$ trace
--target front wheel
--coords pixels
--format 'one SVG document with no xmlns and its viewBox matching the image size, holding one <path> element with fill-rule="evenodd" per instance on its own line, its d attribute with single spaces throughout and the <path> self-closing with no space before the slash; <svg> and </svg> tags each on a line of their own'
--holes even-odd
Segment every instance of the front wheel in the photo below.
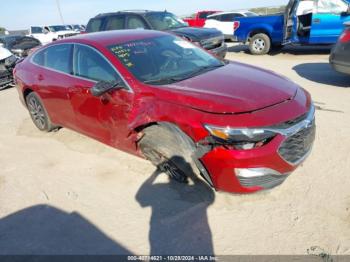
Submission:
<svg viewBox="0 0 350 262">
<path fill-rule="evenodd" d="M 182 183 L 187 183 L 189 177 L 193 178 L 196 174 L 198 170 L 192 160 L 193 145 L 191 145 L 191 142 L 188 137 L 183 134 L 177 127 L 169 125 L 155 125 L 147 128 L 143 131 L 144 135 L 138 143 L 138 145 L 146 159 L 149 160 L 163 172 L 169 175 L 170 178 Z"/>
<path fill-rule="evenodd" d="M 263 33 L 260 33 L 255 35 L 250 39 L 249 46 L 249 47 L 251 54 L 256 55 L 263 55 L 268 54 L 271 48 L 271 41 L 268 35 L 267 35 Z"/>
</svg>

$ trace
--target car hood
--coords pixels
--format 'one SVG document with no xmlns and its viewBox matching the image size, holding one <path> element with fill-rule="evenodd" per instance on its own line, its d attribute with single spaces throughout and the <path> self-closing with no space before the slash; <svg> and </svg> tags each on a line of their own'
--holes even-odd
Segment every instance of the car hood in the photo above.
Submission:
<svg viewBox="0 0 350 262">
<path fill-rule="evenodd" d="M 1 47 L 0 48 L 0 60 L 3 60 L 11 56 L 12 56 L 12 54 L 8 49 Z"/>
<path fill-rule="evenodd" d="M 210 113 L 222 113 L 222 114 L 251 112 L 278 104 L 294 98 L 299 87 L 289 80 L 272 72 L 243 64 L 231 62 L 225 66 L 216 69 L 195 77 L 166 86 L 173 93 L 177 93 L 172 98 L 172 102 Z"/>
<path fill-rule="evenodd" d="M 185 27 L 181 27 L 183 28 L 179 28 L 170 30 L 172 32 L 180 36 L 184 36 L 188 37 L 193 41 L 199 41 L 215 37 L 220 36 L 223 34 L 221 32 L 216 29 L 210 28 L 205 28 Z"/>
</svg>

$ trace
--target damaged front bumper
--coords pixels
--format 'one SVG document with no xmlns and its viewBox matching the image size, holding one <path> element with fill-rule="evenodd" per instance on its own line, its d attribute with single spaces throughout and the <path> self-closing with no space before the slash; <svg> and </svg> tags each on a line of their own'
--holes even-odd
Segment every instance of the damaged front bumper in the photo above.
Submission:
<svg viewBox="0 0 350 262">
<path fill-rule="evenodd" d="M 251 193 L 262 190 L 270 189 L 283 183 L 286 178 L 305 160 L 310 153 L 315 139 L 316 126 L 315 123 L 315 109 L 312 104 L 310 111 L 303 116 L 278 126 L 264 128 L 277 134 L 265 144 L 248 150 L 238 149 L 231 145 L 219 143 L 211 136 L 197 143 L 197 150 L 194 155 L 197 165 L 203 176 L 215 189 L 235 193 Z"/>
<path fill-rule="evenodd" d="M 200 163 L 199 167 L 203 176 L 216 190 L 237 193 L 253 193 L 262 190 L 269 189 L 281 184 L 287 177 L 291 173 L 298 167 L 289 164 L 276 152 L 285 139 L 282 135 L 278 135 L 269 143 L 263 147 L 249 150 L 239 150 L 231 149 L 221 146 L 214 147 L 212 150 L 208 150 L 207 146 L 203 146 L 199 145 L 200 150 L 197 151 L 207 152 L 198 160 Z M 206 172 L 202 173 L 204 167 Z"/>
</svg>

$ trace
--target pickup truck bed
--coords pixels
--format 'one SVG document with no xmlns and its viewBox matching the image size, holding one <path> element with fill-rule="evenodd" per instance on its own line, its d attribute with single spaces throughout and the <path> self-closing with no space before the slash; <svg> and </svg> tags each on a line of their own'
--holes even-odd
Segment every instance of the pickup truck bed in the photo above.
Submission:
<svg viewBox="0 0 350 262">
<path fill-rule="evenodd" d="M 272 44 L 280 44 L 283 42 L 283 38 L 284 14 L 280 14 L 276 15 L 272 15 L 252 17 L 243 17 L 235 19 L 240 22 L 240 26 L 236 29 L 235 34 L 239 42 L 246 43 L 251 36 L 257 33 L 265 33 L 270 37 Z"/>
</svg>

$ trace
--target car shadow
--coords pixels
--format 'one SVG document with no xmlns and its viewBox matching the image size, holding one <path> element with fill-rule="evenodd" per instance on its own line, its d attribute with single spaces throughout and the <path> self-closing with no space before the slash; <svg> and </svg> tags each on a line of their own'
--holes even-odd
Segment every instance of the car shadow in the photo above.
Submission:
<svg viewBox="0 0 350 262">
<path fill-rule="evenodd" d="M 346 88 L 350 87 L 350 76 L 336 72 L 329 63 L 303 63 L 305 64 L 300 64 L 294 67 L 293 66 L 293 70 L 300 76 L 311 81 L 318 83 L 329 85 Z"/>
<path fill-rule="evenodd" d="M 151 250 L 150 255 L 156 255 L 174 254 L 181 255 L 189 254 L 196 255 L 214 255 L 212 235 L 208 222 L 207 209 L 215 201 L 215 192 L 204 182 L 196 177 L 191 177 L 192 185 L 188 184 L 179 183 L 170 178 L 167 183 L 157 183 L 156 180 L 162 171 L 156 170 L 142 185 L 136 195 L 136 199 L 142 207 L 151 207 L 152 211 L 150 222 L 149 238 Z M 187 164 L 188 173 L 192 173 L 191 166 Z"/>
<path fill-rule="evenodd" d="M 268 55 L 271 56 L 275 56 L 280 54 L 301 55 L 315 55 L 320 54 L 329 55 L 331 50 L 332 46 L 286 46 L 282 48 L 272 48 L 272 49 Z M 240 44 L 236 44 L 228 48 L 228 52 L 239 53 L 245 53 L 250 55 L 249 49 L 247 45 Z"/>
<path fill-rule="evenodd" d="M 128 255 L 132 254 L 129 250 L 112 240 L 95 226 L 77 212 L 68 213 L 48 205 L 37 205 L 22 210 L 0 219 L 0 255 Z M 27 261 L 28 257 L 24 256 L 22 261 Z"/>
</svg>

